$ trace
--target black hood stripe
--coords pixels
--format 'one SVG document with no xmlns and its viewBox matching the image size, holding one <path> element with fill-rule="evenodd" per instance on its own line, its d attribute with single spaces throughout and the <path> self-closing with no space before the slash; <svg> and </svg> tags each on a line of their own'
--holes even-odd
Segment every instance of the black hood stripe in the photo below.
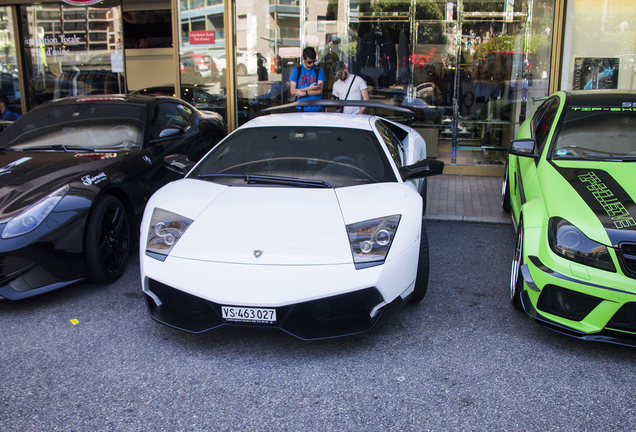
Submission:
<svg viewBox="0 0 636 432">
<path fill-rule="evenodd" d="M 620 241 L 636 241 L 636 204 L 634 200 L 616 180 L 607 171 L 596 169 L 563 168 L 552 163 L 553 167 L 566 179 L 599 219 L 606 230 L 613 245 L 617 246 Z"/>
</svg>

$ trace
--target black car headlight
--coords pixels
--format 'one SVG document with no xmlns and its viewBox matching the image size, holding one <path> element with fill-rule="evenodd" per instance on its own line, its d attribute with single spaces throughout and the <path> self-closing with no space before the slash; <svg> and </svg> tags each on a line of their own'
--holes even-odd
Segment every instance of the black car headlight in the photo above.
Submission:
<svg viewBox="0 0 636 432">
<path fill-rule="evenodd" d="M 389 217 L 380 218 L 348 225 L 347 228 L 354 261 L 356 269 L 371 267 L 383 264 L 385 260 L 395 235 L 401 216 L 401 215 L 387 216 Z"/>
<path fill-rule="evenodd" d="M 19 236 L 30 232 L 39 226 L 53 210 L 70 189 L 70 185 L 65 185 L 30 206 L 9 221 L 2 232 L 2 238 L 6 239 Z"/>
<path fill-rule="evenodd" d="M 189 226 L 192 224 L 193 220 L 169 211 L 159 208 L 155 208 L 151 220 L 147 235 L 146 252 L 152 256 L 156 254 L 164 257 L 168 255 L 176 243 L 183 235 Z"/>
<path fill-rule="evenodd" d="M 604 270 L 615 272 L 616 270 L 608 250 L 606 246 L 590 239 L 586 236 L 577 228 L 566 220 L 558 217 L 554 217 L 549 220 L 548 233 L 548 239 L 550 247 L 554 253 L 572 261 Z"/>
</svg>

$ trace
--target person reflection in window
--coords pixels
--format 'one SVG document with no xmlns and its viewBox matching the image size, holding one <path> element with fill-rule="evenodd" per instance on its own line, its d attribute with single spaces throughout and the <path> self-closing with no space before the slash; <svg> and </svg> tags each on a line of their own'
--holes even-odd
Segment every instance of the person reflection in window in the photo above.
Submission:
<svg viewBox="0 0 636 432">
<path fill-rule="evenodd" d="M 266 68 L 263 63 L 264 63 L 263 59 L 258 57 L 257 64 L 258 81 L 267 81 L 268 79 L 268 73 Z"/>
</svg>

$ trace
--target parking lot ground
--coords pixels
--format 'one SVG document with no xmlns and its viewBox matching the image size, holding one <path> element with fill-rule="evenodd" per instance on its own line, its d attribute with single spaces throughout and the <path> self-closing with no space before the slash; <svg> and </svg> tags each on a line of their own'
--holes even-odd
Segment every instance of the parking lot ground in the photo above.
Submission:
<svg viewBox="0 0 636 432">
<path fill-rule="evenodd" d="M 229 327 L 194 336 L 157 324 L 149 316 L 141 293 L 137 260 L 132 261 L 122 279 L 109 286 L 82 284 L 20 302 L 0 301 L 0 431 L 329 431 L 545 431 L 607 431 L 636 429 L 636 357 L 632 348 L 576 340 L 545 329 L 508 304 L 509 265 L 515 241 L 512 225 L 438 221 L 427 221 L 431 255 L 430 291 L 421 304 L 409 305 L 377 329 L 356 337 L 303 343 L 282 332 Z"/>
</svg>

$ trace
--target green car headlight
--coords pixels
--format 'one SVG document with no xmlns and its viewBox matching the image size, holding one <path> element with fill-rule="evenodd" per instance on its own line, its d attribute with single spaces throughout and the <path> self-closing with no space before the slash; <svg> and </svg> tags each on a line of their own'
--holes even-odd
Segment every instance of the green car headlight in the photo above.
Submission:
<svg viewBox="0 0 636 432">
<path fill-rule="evenodd" d="M 354 261 L 356 269 L 366 268 L 383 264 L 385 260 L 395 235 L 401 216 L 401 215 L 387 216 L 389 217 L 380 218 L 348 225 L 347 228 Z"/>
<path fill-rule="evenodd" d="M 150 256 L 154 256 L 160 259 L 164 259 L 170 252 L 176 243 L 183 235 L 189 226 L 192 224 L 193 220 L 160 208 L 155 208 L 151 220 L 147 236 L 146 249 L 146 253 Z"/>
<path fill-rule="evenodd" d="M 549 220 L 548 233 L 548 239 L 550 247 L 554 253 L 567 259 L 578 263 L 608 271 L 615 272 L 616 270 L 608 250 L 606 246 L 590 239 L 586 236 L 577 228 L 566 220 L 558 217 L 554 217 Z"/>
<path fill-rule="evenodd" d="M 38 201 L 10 220 L 5 227 L 2 233 L 2 238 L 6 239 L 22 235 L 32 231 L 38 227 L 47 217 L 67 193 L 70 189 L 70 185 L 65 185 Z"/>
</svg>

